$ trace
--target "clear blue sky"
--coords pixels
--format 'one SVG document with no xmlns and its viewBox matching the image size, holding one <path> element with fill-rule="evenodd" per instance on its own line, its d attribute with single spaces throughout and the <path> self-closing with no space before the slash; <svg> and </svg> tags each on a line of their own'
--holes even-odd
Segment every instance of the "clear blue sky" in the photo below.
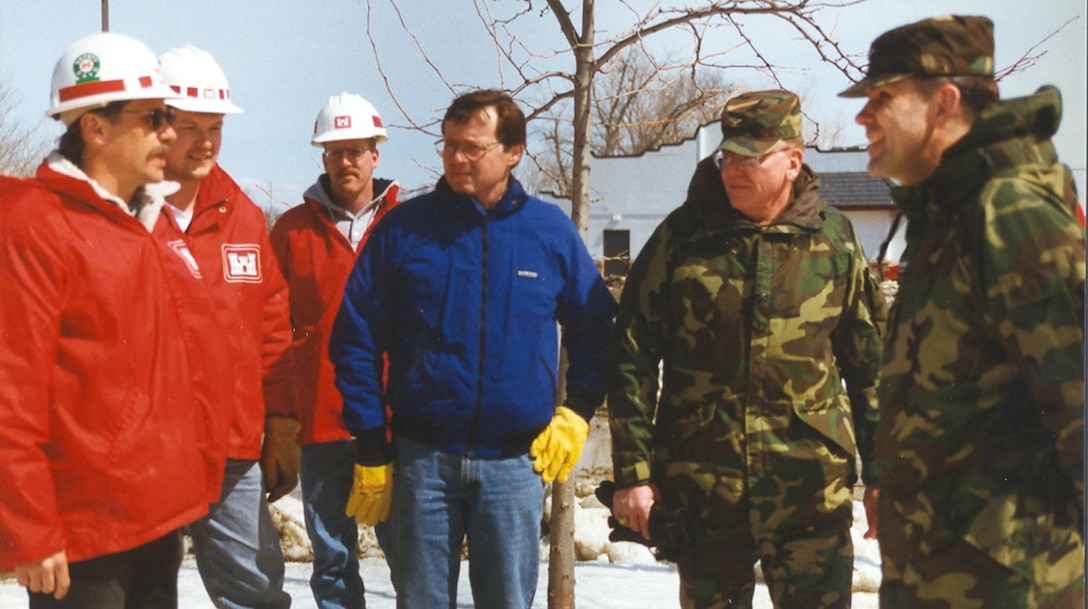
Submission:
<svg viewBox="0 0 1088 609">
<path fill-rule="evenodd" d="M 329 96 L 345 91 L 361 94 L 377 106 L 390 128 L 390 141 L 383 145 L 378 175 L 399 179 L 407 189 L 431 185 L 439 167 L 430 136 L 404 128 L 410 123 L 386 90 L 365 31 L 368 10 L 386 74 L 404 108 L 418 124 L 437 119 L 455 94 L 424 61 L 399 22 L 402 17 L 435 64 L 459 88 L 514 85 L 513 72 L 497 59 L 480 24 L 473 2 L 441 0 L 399 0 L 400 19 L 387 0 L 202 0 L 110 0 L 110 30 L 140 38 L 158 54 L 173 45 L 192 44 L 212 52 L 227 73 L 234 100 L 246 113 L 227 117 L 221 164 L 264 205 L 276 205 L 252 186 L 259 183 L 277 199 L 294 205 L 320 172 L 319 152 L 309 144 L 314 118 Z M 1075 20 L 1043 45 L 1048 55 L 1032 70 L 1002 82 L 1003 97 L 1027 95 L 1043 84 L 1059 85 L 1065 101 L 1063 123 L 1056 140 L 1061 159 L 1075 169 L 1083 201 L 1085 168 L 1086 10 L 1083 0 L 873 0 L 861 6 L 823 13 L 825 26 L 847 51 L 864 54 L 873 38 L 889 28 L 941 13 L 984 14 L 994 19 L 998 69 L 1009 64 L 1068 20 Z M 60 125 L 42 118 L 48 106 L 49 79 L 55 62 L 69 42 L 101 29 L 101 0 L 0 0 L 0 76 L 16 94 L 15 118 L 27 124 L 40 123 L 50 137 L 60 135 Z M 849 84 L 841 74 L 819 66 L 815 55 L 790 40 L 796 36 L 778 21 L 752 19 L 749 32 L 759 41 L 775 40 L 766 47 L 776 61 L 794 68 L 785 72 L 784 86 L 806 93 L 806 112 L 815 119 L 847 125 L 841 137 L 843 145 L 864 144 L 864 132 L 851 121 L 861 102 L 834 97 Z M 513 25 L 524 45 L 544 56 L 563 45 L 552 16 L 531 13 Z M 598 0 L 600 40 L 631 22 L 618 3 Z M 753 88 L 772 86 L 762 75 L 737 71 L 728 78 Z M 676 50 L 678 41 L 666 37 L 648 43 Z M 716 34 L 723 46 L 732 46 L 729 29 Z M 635 7 L 653 6 L 649 0 L 631 0 Z"/>
</svg>

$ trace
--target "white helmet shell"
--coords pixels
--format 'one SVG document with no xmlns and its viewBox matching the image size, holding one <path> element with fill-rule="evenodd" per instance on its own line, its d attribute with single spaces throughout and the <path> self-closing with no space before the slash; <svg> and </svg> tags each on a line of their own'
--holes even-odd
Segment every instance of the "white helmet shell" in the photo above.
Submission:
<svg viewBox="0 0 1088 609">
<path fill-rule="evenodd" d="M 167 83 L 180 97 L 167 102 L 170 106 L 184 111 L 223 114 L 239 114 L 243 110 L 230 101 L 230 91 L 226 75 L 210 53 L 190 45 L 168 49 L 159 58 L 162 71 Z"/>
<path fill-rule="evenodd" d="M 367 100 L 356 94 L 342 93 L 330 98 L 320 111 L 315 122 L 312 145 L 319 147 L 328 142 L 336 141 L 373 138 L 378 143 L 386 141 L 388 137 L 382 121 L 377 111 Z"/>
<path fill-rule="evenodd" d="M 76 41 L 67 47 L 55 66 L 51 86 L 51 104 L 46 116 L 62 119 L 67 126 L 86 111 L 115 101 L 145 99 L 167 99 L 176 97 L 175 93 L 167 86 L 154 53 L 143 43 L 131 37 L 110 32 L 89 35 Z"/>
</svg>

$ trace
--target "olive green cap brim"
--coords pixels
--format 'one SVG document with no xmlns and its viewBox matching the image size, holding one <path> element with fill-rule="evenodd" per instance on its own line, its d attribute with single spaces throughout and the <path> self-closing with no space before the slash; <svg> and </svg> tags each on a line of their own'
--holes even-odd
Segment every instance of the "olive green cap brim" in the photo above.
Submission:
<svg viewBox="0 0 1088 609">
<path fill-rule="evenodd" d="M 884 75 L 877 77 L 864 79 L 838 94 L 839 97 L 848 98 L 854 98 L 865 97 L 870 89 L 895 83 L 915 76 L 914 74 L 900 74 Z"/>
<path fill-rule="evenodd" d="M 744 156 L 753 157 L 760 157 L 772 152 L 782 146 L 784 139 L 758 139 L 748 136 L 733 136 L 723 139 L 718 149 L 728 152 Z"/>
</svg>

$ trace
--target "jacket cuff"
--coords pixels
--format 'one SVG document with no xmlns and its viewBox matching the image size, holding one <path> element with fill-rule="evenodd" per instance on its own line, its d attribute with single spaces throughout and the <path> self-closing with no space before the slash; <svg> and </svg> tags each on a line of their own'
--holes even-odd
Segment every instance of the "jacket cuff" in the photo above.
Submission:
<svg viewBox="0 0 1088 609">
<path fill-rule="evenodd" d="M 875 465 L 872 461 L 868 462 L 862 462 L 861 473 L 862 482 L 867 486 L 878 485 L 877 473 Z"/>
<path fill-rule="evenodd" d="M 621 489 L 653 483 L 650 462 L 644 461 L 640 461 L 630 465 L 614 468 L 614 477 L 616 488 Z"/>
<path fill-rule="evenodd" d="M 373 467 L 386 465 L 392 461 L 391 454 L 391 448 L 388 442 L 385 430 L 380 427 L 357 434 L 355 439 L 357 452 L 356 463 L 366 467 Z"/>
<path fill-rule="evenodd" d="M 592 420 L 596 410 L 603 402 L 603 397 L 595 397 L 593 393 L 584 389 L 577 387 L 568 387 L 566 398 L 563 405 L 572 410 L 588 421 Z"/>
</svg>

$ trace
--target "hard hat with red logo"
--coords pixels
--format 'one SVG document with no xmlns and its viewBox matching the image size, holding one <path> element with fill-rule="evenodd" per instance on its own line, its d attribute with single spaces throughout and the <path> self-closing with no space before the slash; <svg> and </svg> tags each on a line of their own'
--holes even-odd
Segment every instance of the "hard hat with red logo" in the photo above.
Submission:
<svg viewBox="0 0 1088 609">
<path fill-rule="evenodd" d="M 320 111 L 315 122 L 314 133 L 311 144 L 321 148 L 325 143 L 335 141 L 373 138 L 378 143 L 386 141 L 388 137 L 380 116 L 374 107 L 360 95 L 345 93 L 330 98 Z"/>
<path fill-rule="evenodd" d="M 86 111 L 104 106 L 115 101 L 143 99 L 169 99 L 177 96 L 166 84 L 154 53 L 143 43 L 131 37 L 111 32 L 88 35 L 70 44 L 55 65 L 51 86 L 51 105 L 46 114 L 63 121 L 67 126 Z"/>
<path fill-rule="evenodd" d="M 229 85 L 224 72 L 210 53 L 190 45 L 168 49 L 159 58 L 163 74 L 169 86 L 182 97 L 168 101 L 169 106 L 186 111 L 219 114 L 232 114 L 241 113 L 242 109 L 231 102 Z"/>
</svg>

